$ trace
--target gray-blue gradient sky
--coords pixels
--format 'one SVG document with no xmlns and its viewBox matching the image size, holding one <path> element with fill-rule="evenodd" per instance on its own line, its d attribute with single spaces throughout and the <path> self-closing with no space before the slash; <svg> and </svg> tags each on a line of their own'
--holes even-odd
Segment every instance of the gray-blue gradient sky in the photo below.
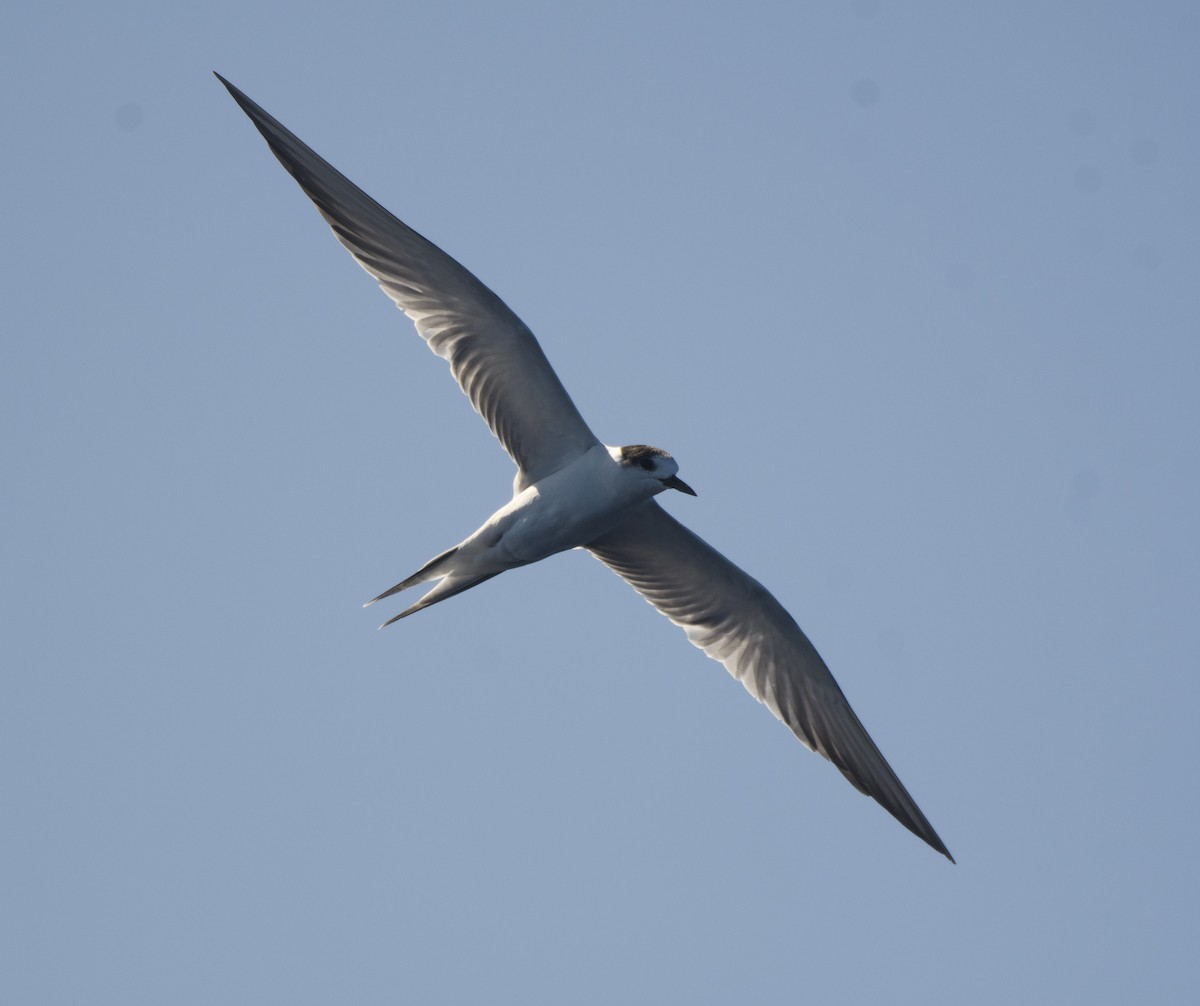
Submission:
<svg viewBox="0 0 1200 1006">
<path fill-rule="evenodd" d="M 4 476 L 0 739 L 0 1000 L 13 1004 L 642 1003 L 1187 1003 L 1197 996 L 1197 626 L 1200 490 L 1200 10 L 1192 3 L 527 3 L 18 3 L 0 37 L 4 182 L 0 378 Z M 594 430 L 609 443 L 649 442 L 671 450 L 700 497 L 667 499 L 670 510 L 773 589 L 822 651 L 858 713 L 960 862 L 952 867 L 851 787 L 597 561 L 575 552 L 508 574 L 379 634 L 361 604 L 473 529 L 509 492 L 512 466 L 412 327 L 342 250 L 211 72 L 218 69 L 397 214 L 466 264 L 530 324 Z"/>
</svg>

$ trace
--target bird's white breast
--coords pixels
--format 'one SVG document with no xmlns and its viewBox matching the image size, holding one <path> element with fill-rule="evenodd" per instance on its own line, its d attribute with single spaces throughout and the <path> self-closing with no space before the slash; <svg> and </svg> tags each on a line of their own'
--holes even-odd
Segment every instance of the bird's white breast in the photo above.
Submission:
<svg viewBox="0 0 1200 1006">
<path fill-rule="evenodd" d="M 560 551 L 583 545 L 609 530 L 622 520 L 629 508 L 647 497 L 645 486 L 631 479 L 604 447 L 598 446 L 582 455 L 571 464 L 527 487 L 491 517 L 475 535 L 485 538 L 492 549 L 513 564 L 531 563 Z"/>
</svg>

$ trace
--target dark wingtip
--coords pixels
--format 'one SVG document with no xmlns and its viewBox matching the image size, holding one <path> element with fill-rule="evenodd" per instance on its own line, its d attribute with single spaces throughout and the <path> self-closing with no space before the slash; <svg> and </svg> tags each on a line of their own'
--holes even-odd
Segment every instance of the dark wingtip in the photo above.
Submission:
<svg viewBox="0 0 1200 1006">
<path fill-rule="evenodd" d="M 914 833 L 924 840 L 928 845 L 936 851 L 942 854 L 953 864 L 957 865 L 953 856 L 937 834 L 930 827 L 930 831 L 928 835 L 914 830 Z"/>
<path fill-rule="evenodd" d="M 923 822 L 928 830 L 923 830 L 902 819 L 898 818 L 911 831 L 932 848 L 943 855 L 953 864 L 957 865 L 953 856 L 937 834 L 927 820 Z"/>
<path fill-rule="evenodd" d="M 238 104 L 252 119 L 256 118 L 254 111 L 258 109 L 255 103 L 238 88 L 216 71 L 214 69 L 213 74 L 221 83 Z"/>
</svg>

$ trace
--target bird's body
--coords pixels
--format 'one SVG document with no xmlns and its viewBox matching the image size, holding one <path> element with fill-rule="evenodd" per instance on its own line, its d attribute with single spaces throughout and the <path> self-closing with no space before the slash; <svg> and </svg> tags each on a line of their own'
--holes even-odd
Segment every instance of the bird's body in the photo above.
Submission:
<svg viewBox="0 0 1200 1006">
<path fill-rule="evenodd" d="M 670 488 L 696 495 L 678 476 L 678 463 L 663 450 L 643 445 L 605 447 L 584 422 L 529 329 L 496 295 L 453 259 L 384 209 L 245 95 L 219 77 L 347 249 L 409 317 L 433 351 L 447 360 L 457 381 L 517 465 L 512 499 L 489 517 L 478 530 L 369 603 L 434 580 L 435 586 L 386 625 L 512 569 L 565 550 L 584 546 L 686 632 L 689 641 L 720 662 L 809 747 L 834 762 L 855 787 L 874 798 L 910 830 L 949 859 L 951 855 L 858 720 L 824 662 L 791 616 L 763 586 L 676 521 L 652 498 Z"/>
<path fill-rule="evenodd" d="M 626 518 L 631 508 L 672 487 L 692 491 L 675 476 L 678 467 L 670 456 L 639 444 L 631 448 L 596 446 L 584 452 L 564 467 L 522 488 L 519 480 L 512 499 L 488 518 L 478 530 L 453 548 L 432 559 L 418 572 L 367 603 L 371 604 L 415 585 L 439 579 L 438 585 L 416 603 L 388 621 L 384 626 L 469 588 L 504 571 L 532 563 L 559 552 L 583 546 L 608 533 Z M 627 457 L 650 458 L 655 467 L 649 470 Z"/>
</svg>

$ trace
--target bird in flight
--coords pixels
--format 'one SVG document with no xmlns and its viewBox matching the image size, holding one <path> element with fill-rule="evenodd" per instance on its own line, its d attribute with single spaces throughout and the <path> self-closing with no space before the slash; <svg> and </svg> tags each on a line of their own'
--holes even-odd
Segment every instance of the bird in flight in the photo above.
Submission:
<svg viewBox="0 0 1200 1006">
<path fill-rule="evenodd" d="M 653 498 L 667 489 L 697 495 L 678 475 L 678 464 L 667 451 L 644 445 L 609 447 L 600 442 L 582 418 L 528 327 L 474 275 L 363 192 L 241 91 L 216 74 L 360 266 L 369 273 L 412 322 L 433 351 L 447 361 L 457 382 L 518 467 L 511 500 L 487 519 L 479 529 L 367 604 L 422 584 L 437 583 L 385 626 L 507 571 L 571 548 L 585 547 L 686 633 L 690 642 L 721 663 L 810 749 L 831 760 L 857 789 L 875 799 L 903 825 L 953 862 L 953 857 L 863 727 L 818 652 L 781 604 L 759 583 L 668 514 Z"/>
</svg>

